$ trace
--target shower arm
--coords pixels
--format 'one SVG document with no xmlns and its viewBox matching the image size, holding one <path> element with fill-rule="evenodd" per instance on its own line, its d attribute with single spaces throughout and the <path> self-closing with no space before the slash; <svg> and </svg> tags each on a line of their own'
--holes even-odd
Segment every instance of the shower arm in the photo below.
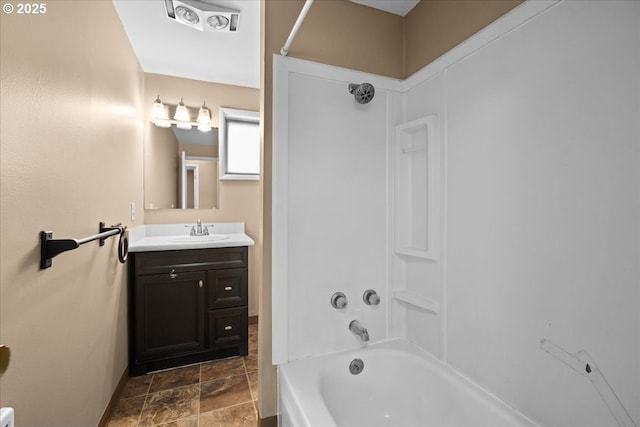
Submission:
<svg viewBox="0 0 640 427">
<path fill-rule="evenodd" d="M 294 39 L 312 4 L 314 0 L 306 0 L 304 5 L 293 27 L 289 36 L 284 45 L 280 50 L 280 54 L 283 56 L 288 56 L 288 51 Z"/>
</svg>

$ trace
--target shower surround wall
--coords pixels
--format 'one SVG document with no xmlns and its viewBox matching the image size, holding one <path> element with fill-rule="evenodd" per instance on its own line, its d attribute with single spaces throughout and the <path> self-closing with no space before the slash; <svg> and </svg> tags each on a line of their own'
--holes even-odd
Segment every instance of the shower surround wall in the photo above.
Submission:
<svg viewBox="0 0 640 427">
<path fill-rule="evenodd" d="M 446 143 L 446 254 L 442 295 L 437 288 L 432 296 L 445 307 L 440 352 L 445 361 L 543 425 L 612 426 L 616 423 L 589 381 L 539 348 L 544 337 L 572 354 L 584 349 L 590 354 L 636 423 L 640 425 L 640 286 L 640 128 L 638 124 L 640 91 L 640 2 L 560 2 L 498 40 L 447 66 L 428 68 L 404 82 L 406 86 L 406 121 L 434 113 L 441 117 Z M 410 309 L 406 318 L 406 336 L 417 342 L 435 341 L 425 322 L 413 321 Z M 433 287 L 425 270 L 423 290 Z M 409 276 L 417 287 L 420 276 Z"/>
<path fill-rule="evenodd" d="M 350 71 L 315 64 L 317 73 L 300 64 L 282 74 L 274 67 L 275 113 L 291 102 L 285 119 L 274 114 L 274 363 L 356 347 L 346 328 L 348 320 L 359 317 L 371 331 L 373 340 L 405 336 L 542 425 L 616 426 L 614 419 L 589 380 L 541 349 L 540 340 L 545 338 L 572 354 L 586 349 L 636 423 L 640 426 L 640 262 L 640 51 L 640 2 L 527 2 L 405 81 L 378 91 L 372 105 L 386 96 L 385 112 L 374 113 L 365 121 L 349 102 L 345 82 L 351 79 Z M 437 262 L 394 253 L 393 221 L 393 127 L 427 116 L 434 116 L 441 144 L 441 256 Z M 393 293 L 401 288 L 440 304 L 437 315 L 393 299 Z M 361 290 L 378 285 L 384 301 L 377 313 L 361 304 Z M 328 299 L 338 289 L 348 294 L 351 312 L 346 315 L 331 308 Z M 355 131 L 377 130 L 364 144 Z M 346 166 L 354 164 L 363 177 L 352 176 Z M 288 148 L 280 143 L 288 131 Z M 284 74 L 292 81 L 283 86 Z"/>
<path fill-rule="evenodd" d="M 276 328 L 288 332 L 274 334 L 274 356 L 278 361 L 293 360 L 359 346 L 359 340 L 347 329 L 351 320 L 358 319 L 368 331 L 372 342 L 387 338 L 386 322 L 387 304 L 387 236 L 388 198 L 386 173 L 387 165 L 387 116 L 392 100 L 387 88 L 398 84 L 397 80 L 323 66 L 302 61 L 275 57 L 275 66 L 284 68 L 274 73 L 282 77 L 276 89 L 275 104 L 288 113 L 273 122 L 277 131 L 287 135 L 288 147 L 281 145 L 274 146 L 274 193 L 274 219 L 280 222 L 279 232 L 274 234 L 274 246 L 279 248 L 274 258 L 286 253 L 286 258 L 274 259 L 274 282 L 287 283 L 287 292 L 274 298 L 274 313 L 289 312 Z M 367 104 L 358 104 L 348 90 L 348 81 L 373 83 L 376 88 L 375 98 Z M 382 304 L 375 307 L 365 305 L 362 299 L 364 290 L 374 288 L 382 298 Z M 349 303 L 345 310 L 335 310 L 330 303 L 331 294 L 340 291 L 345 293 Z M 322 79 L 313 74 L 326 75 Z"/>
</svg>

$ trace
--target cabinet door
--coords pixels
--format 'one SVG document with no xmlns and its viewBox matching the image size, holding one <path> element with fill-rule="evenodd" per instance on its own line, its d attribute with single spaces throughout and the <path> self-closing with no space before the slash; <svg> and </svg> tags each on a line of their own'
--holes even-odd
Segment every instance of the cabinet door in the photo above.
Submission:
<svg viewBox="0 0 640 427">
<path fill-rule="evenodd" d="M 136 277 L 135 302 L 136 355 L 138 360 L 183 354 L 205 350 L 205 305 L 206 297 L 205 272 L 187 272 L 185 273 L 142 276 Z"/>
<path fill-rule="evenodd" d="M 210 270 L 208 273 L 208 308 L 211 309 L 243 306 L 247 306 L 248 277 L 246 268 L 241 268 L 237 269 L 232 269 Z"/>
</svg>

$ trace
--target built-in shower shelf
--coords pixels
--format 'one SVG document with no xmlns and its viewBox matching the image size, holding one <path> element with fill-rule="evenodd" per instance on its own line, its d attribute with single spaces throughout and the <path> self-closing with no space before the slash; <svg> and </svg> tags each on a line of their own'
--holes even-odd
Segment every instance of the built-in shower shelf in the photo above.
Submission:
<svg viewBox="0 0 640 427">
<path fill-rule="evenodd" d="M 396 126 L 394 130 L 393 148 L 394 216 L 395 252 L 402 255 L 426 259 L 437 262 L 439 258 L 440 236 L 440 179 L 440 142 L 437 129 L 438 121 L 436 115 L 430 115 Z"/>
<path fill-rule="evenodd" d="M 399 301 L 410 305 L 433 313 L 438 314 L 440 310 L 440 304 L 436 301 L 406 290 L 399 290 L 393 292 L 394 298 Z"/>
</svg>

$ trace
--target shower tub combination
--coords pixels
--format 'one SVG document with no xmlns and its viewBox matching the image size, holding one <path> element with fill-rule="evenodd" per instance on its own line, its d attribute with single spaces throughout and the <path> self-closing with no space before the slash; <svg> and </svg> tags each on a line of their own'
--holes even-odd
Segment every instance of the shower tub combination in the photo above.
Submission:
<svg viewBox="0 0 640 427">
<path fill-rule="evenodd" d="M 499 400 L 483 391 L 448 367 L 407 341 L 401 339 L 376 344 L 366 348 L 293 362 L 279 366 L 279 383 L 280 427 L 288 427 L 507 427 L 533 427 L 537 425 Z M 359 362 L 351 363 L 356 359 L 361 359 L 364 365 L 359 373 L 351 374 L 350 366 L 354 372 L 359 372 Z"/>
</svg>

